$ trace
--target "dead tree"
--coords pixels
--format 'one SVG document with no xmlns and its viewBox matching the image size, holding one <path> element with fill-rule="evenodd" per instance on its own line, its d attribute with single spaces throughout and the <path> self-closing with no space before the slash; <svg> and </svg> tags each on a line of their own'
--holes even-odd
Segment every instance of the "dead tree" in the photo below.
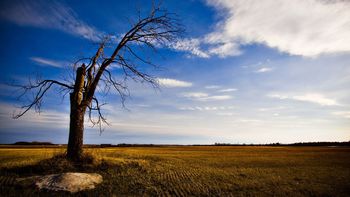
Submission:
<svg viewBox="0 0 350 197">
<path fill-rule="evenodd" d="M 128 93 L 128 88 L 126 82 L 127 79 L 132 79 L 139 82 L 145 82 L 157 87 L 157 79 L 139 68 L 144 65 L 155 66 L 149 59 L 144 57 L 143 53 L 140 53 L 140 49 L 147 50 L 157 53 L 157 48 L 163 45 L 167 46 L 177 40 L 183 31 L 183 29 L 175 15 L 157 7 L 153 7 L 151 11 L 147 16 L 143 18 L 139 15 L 138 19 L 132 23 L 131 28 L 123 36 L 111 36 L 103 39 L 93 57 L 80 59 L 76 63 L 75 80 L 70 84 L 53 80 L 39 80 L 22 87 L 25 94 L 30 91 L 35 92 L 33 98 L 29 104 L 22 107 L 22 112 L 18 114 L 13 118 L 18 118 L 22 116 L 32 108 L 40 111 L 41 103 L 48 90 L 55 86 L 60 87 L 63 91 L 68 90 L 70 97 L 70 114 L 69 137 L 67 151 L 67 158 L 71 160 L 77 160 L 82 157 L 83 149 L 84 117 L 88 114 L 90 122 L 101 127 L 101 123 L 107 123 L 105 118 L 101 112 L 101 104 L 95 94 L 98 87 L 102 85 L 107 88 L 118 92 L 123 102 Z M 110 69 L 111 65 L 118 65 L 122 70 L 122 78 L 116 79 Z M 107 48 L 111 50 L 110 55 L 104 54 Z M 97 113 L 97 118 L 92 117 L 93 112 Z"/>
</svg>

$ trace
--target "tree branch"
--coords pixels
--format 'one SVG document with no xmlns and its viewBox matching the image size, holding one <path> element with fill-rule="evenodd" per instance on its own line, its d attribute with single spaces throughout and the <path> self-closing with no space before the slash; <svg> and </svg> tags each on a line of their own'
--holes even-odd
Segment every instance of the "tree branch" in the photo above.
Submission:
<svg viewBox="0 0 350 197">
<path fill-rule="evenodd" d="M 27 112 L 34 106 L 36 111 L 40 111 L 42 100 L 47 91 L 53 86 L 51 85 L 58 85 L 62 87 L 64 89 L 73 89 L 73 87 L 64 83 L 54 80 L 43 80 L 41 81 L 37 81 L 36 84 L 29 83 L 29 85 L 12 85 L 14 86 L 23 89 L 23 93 L 18 97 L 20 98 L 25 95 L 28 91 L 30 91 L 34 89 L 38 89 L 37 90 L 32 101 L 28 104 L 21 107 L 20 108 L 24 110 L 18 114 L 13 116 L 14 119 L 17 119 L 24 115 Z"/>
</svg>

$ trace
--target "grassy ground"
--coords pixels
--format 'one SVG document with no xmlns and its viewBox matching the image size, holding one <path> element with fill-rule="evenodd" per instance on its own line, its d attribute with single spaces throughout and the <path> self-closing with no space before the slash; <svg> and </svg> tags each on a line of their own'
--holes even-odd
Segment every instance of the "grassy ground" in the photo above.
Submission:
<svg viewBox="0 0 350 197">
<path fill-rule="evenodd" d="M 324 147 L 228 147 L 203 146 L 198 147 L 186 146 L 182 147 L 150 147 L 92 148 L 85 150 L 96 158 L 95 163 L 84 166 L 73 166 L 50 158 L 65 151 L 59 148 L 26 148 L 22 149 L 10 148 L 0 148 L 0 196 L 30 196 L 47 195 L 52 196 L 53 194 L 46 191 L 39 191 L 30 188 L 16 186 L 11 183 L 14 177 L 23 177 L 33 175 L 68 171 L 72 170 L 98 172 L 104 177 L 104 182 L 94 190 L 77 193 L 78 195 L 99 196 L 138 196 L 142 195 L 147 196 L 273 196 L 350 196 L 350 148 Z M 64 193 L 56 193 L 61 196 Z"/>
</svg>

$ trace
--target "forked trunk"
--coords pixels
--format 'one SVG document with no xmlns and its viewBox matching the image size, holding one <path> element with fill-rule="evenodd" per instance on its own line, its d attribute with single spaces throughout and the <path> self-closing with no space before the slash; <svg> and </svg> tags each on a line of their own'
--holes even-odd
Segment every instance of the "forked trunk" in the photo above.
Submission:
<svg viewBox="0 0 350 197">
<path fill-rule="evenodd" d="M 69 137 L 67 151 L 67 158 L 71 160 L 75 160 L 76 161 L 80 159 L 83 153 L 83 142 L 84 122 L 84 118 L 86 106 L 82 105 L 85 74 L 85 66 L 83 65 L 77 69 L 74 90 L 70 95 L 70 120 Z"/>
</svg>

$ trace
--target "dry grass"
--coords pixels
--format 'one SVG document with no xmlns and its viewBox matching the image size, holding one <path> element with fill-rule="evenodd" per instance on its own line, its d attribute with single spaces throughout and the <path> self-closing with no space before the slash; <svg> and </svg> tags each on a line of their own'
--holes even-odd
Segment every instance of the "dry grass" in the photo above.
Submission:
<svg viewBox="0 0 350 197">
<path fill-rule="evenodd" d="M 27 176 L 31 174 L 40 174 L 55 171 L 68 171 L 72 170 L 85 171 L 97 171 L 103 175 L 105 181 L 96 190 L 83 192 L 77 195 L 108 196 L 115 194 L 119 196 L 137 196 L 141 195 L 152 196 L 269 196 L 350 196 L 350 148 L 312 147 L 215 147 L 211 146 L 195 147 L 169 147 L 139 147 L 107 148 L 92 148 L 86 149 L 87 153 L 92 154 L 95 158 L 93 165 L 78 168 L 50 159 L 53 156 L 64 152 L 64 149 L 57 148 L 35 149 L 18 149 L 4 148 L 0 149 L 0 167 L 2 176 Z M 19 192 L 28 195 L 48 194 L 47 193 L 25 188 L 16 188 L 14 185 L 2 186 L 0 195 L 15 195 Z"/>
</svg>

